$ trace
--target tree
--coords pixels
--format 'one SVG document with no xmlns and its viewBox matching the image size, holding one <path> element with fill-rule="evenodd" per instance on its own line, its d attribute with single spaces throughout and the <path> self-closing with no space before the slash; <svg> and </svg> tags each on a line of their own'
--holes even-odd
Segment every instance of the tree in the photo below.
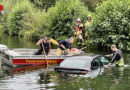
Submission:
<svg viewBox="0 0 130 90">
<path fill-rule="evenodd" d="M 95 14 L 93 20 L 93 28 L 91 32 L 91 37 L 90 35 L 91 40 L 90 40 L 92 45 L 103 48 L 107 48 L 111 46 L 113 44 L 117 45 L 120 48 L 127 51 L 128 50 L 130 50 L 130 9 L 129 4 L 127 0 L 108 0 L 106 1 L 105 1 L 101 4 L 97 6 Z"/>
<path fill-rule="evenodd" d="M 46 13 L 44 17 L 45 19 L 43 28 L 47 28 L 45 29 L 49 31 L 48 37 L 49 36 L 50 36 L 58 40 L 64 39 L 68 37 L 73 36 L 73 32 L 75 24 L 75 22 L 78 17 L 81 18 L 82 21 L 86 19 L 87 19 L 88 10 L 80 0 L 61 0 L 57 1 L 55 6 L 50 8 L 49 9 L 47 13 Z"/>
</svg>

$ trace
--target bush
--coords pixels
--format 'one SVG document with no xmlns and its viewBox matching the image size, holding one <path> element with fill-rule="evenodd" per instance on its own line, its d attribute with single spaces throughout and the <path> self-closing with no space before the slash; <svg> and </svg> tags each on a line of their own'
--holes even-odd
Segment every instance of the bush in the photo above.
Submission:
<svg viewBox="0 0 130 90">
<path fill-rule="evenodd" d="M 130 3 L 127 2 L 127 0 L 108 0 L 106 1 L 105 1 L 101 4 L 97 6 L 95 14 L 93 20 L 93 30 L 92 28 L 90 39 L 91 37 L 91 44 L 94 46 L 98 46 L 98 48 L 107 48 L 111 46 L 113 44 L 117 45 L 120 48 L 127 51 L 128 50 L 130 50 L 130 9 L 129 5 Z"/>
<path fill-rule="evenodd" d="M 8 21 L 7 19 L 8 23 L 8 26 L 9 34 L 14 35 L 18 35 L 20 30 L 24 29 L 23 28 L 22 24 L 23 22 L 22 21 L 24 18 L 25 17 L 25 13 L 27 13 L 29 9 L 29 8 L 33 8 L 33 4 L 30 2 L 26 0 L 21 1 L 17 2 L 15 6 L 13 8 L 11 14 L 8 15 Z"/>
<path fill-rule="evenodd" d="M 75 21 L 78 17 L 82 19 L 82 20 L 84 23 L 83 19 L 84 20 L 87 18 L 88 10 L 80 0 L 60 0 L 58 1 L 57 1 L 55 6 L 50 8 L 49 8 L 48 12 L 44 15 L 44 23 L 43 28 L 44 28 L 49 31 L 48 36 L 52 36 L 51 37 L 56 39 L 59 40 L 64 39 L 68 37 L 73 36 L 74 27 L 75 25 Z"/>
<path fill-rule="evenodd" d="M 87 6 L 89 10 L 94 12 L 97 4 L 100 3 L 102 3 L 100 2 L 104 0 L 82 0 L 80 1 L 84 2 L 85 6 Z"/>
<path fill-rule="evenodd" d="M 56 0 L 30 0 L 35 6 L 41 9 L 44 9 L 46 12 L 48 8 L 54 5 L 55 5 Z"/>
<path fill-rule="evenodd" d="M 22 29 L 19 33 L 20 36 L 22 36 L 27 39 L 35 39 L 40 37 L 44 35 L 44 37 L 46 33 L 44 32 L 44 28 L 42 27 L 43 23 L 43 18 L 44 12 L 41 12 L 41 10 L 38 10 L 34 8 L 29 8 L 28 12 L 24 14 L 24 19 L 22 20 L 22 24 L 23 28 Z"/>
<path fill-rule="evenodd" d="M 15 6 L 16 2 L 16 0 L 10 0 L 12 1 L 6 0 L 2 0 L 1 3 L 4 7 L 5 14 L 1 16 L 0 17 L 0 22 L 1 28 L 0 28 L 2 31 L 3 32 L 8 32 L 8 30 L 7 25 L 8 27 L 7 23 L 7 19 L 8 15 L 12 12 L 12 8 Z"/>
<path fill-rule="evenodd" d="M 6 31 L 11 35 L 17 35 L 22 36 L 27 39 L 37 39 L 37 38 L 46 36 L 51 37 L 55 39 L 60 40 L 65 39 L 71 36 L 73 36 L 73 32 L 75 27 L 75 21 L 78 17 L 82 19 L 82 23 L 83 21 L 84 23 L 87 18 L 88 10 L 80 0 L 59 0 L 57 1 L 55 6 L 50 8 L 49 9 L 47 12 L 40 10 L 31 3 L 30 0 L 17 0 L 19 1 L 13 0 L 11 0 L 13 4 L 12 6 L 9 2 L 8 0 L 8 5 L 4 4 L 4 5 L 7 9 L 8 6 L 12 7 L 6 11 L 11 11 L 10 13 L 6 14 L 6 19 L 4 22 L 4 18 L 2 22 L 5 23 L 6 29 L 4 26 L 5 31 Z"/>
</svg>

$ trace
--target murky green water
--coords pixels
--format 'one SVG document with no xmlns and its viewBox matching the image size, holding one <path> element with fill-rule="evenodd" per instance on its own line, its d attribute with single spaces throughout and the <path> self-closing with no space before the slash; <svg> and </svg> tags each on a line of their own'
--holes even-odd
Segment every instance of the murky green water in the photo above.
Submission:
<svg viewBox="0 0 130 90">
<path fill-rule="evenodd" d="M 8 46 L 10 48 L 36 48 L 35 42 L 30 40 L 23 40 L 25 39 L 18 37 L 20 38 L 16 37 L 12 37 L 7 35 L 0 35 L 0 44 L 4 44 Z"/>
<path fill-rule="evenodd" d="M 93 72 L 83 76 L 70 76 L 62 78 L 55 72 L 54 72 L 53 68 L 49 68 L 47 76 L 44 76 L 43 73 L 46 69 L 44 68 L 47 66 L 32 66 L 16 68 L 10 68 L 5 66 L 1 66 L 0 71 L 0 90 L 130 90 L 130 54 L 124 54 L 125 63 L 126 63 L 125 67 L 120 67 L 122 68 L 116 67 L 109 68 L 105 69 L 102 69 L 102 73 L 101 71 L 99 75 L 99 71 L 101 70 L 97 70 L 96 72 Z M 2 44 L 6 44 L 9 48 L 38 48 L 35 46 L 35 42 L 31 41 L 28 41 L 23 39 L 19 39 L 15 37 L 2 36 L 0 39 L 0 43 Z M 97 51 L 96 53 L 102 53 Z M 96 52 L 94 51 L 88 51 L 91 52 Z"/>
</svg>

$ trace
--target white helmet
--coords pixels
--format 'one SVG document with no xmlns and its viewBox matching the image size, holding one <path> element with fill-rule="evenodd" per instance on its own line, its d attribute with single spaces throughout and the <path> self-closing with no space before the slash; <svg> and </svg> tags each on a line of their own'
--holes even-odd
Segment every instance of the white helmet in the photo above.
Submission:
<svg viewBox="0 0 130 90">
<path fill-rule="evenodd" d="M 76 21 L 78 22 L 81 22 L 81 19 L 79 18 L 78 17 Z"/>
<path fill-rule="evenodd" d="M 5 13 L 5 11 L 3 9 L 0 13 L 2 14 L 0 15 L 4 15 Z"/>
</svg>

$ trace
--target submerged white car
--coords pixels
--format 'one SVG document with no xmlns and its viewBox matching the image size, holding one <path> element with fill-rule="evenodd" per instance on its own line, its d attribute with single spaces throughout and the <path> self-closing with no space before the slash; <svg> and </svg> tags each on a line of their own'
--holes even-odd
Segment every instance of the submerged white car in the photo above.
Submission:
<svg viewBox="0 0 130 90">
<path fill-rule="evenodd" d="M 87 74 L 87 73 L 104 66 L 105 65 L 109 63 L 109 59 L 104 56 L 100 55 L 90 54 L 92 55 L 82 56 L 77 56 L 68 58 L 61 62 L 59 66 L 54 68 L 56 72 L 61 73 L 76 74 Z"/>
</svg>

